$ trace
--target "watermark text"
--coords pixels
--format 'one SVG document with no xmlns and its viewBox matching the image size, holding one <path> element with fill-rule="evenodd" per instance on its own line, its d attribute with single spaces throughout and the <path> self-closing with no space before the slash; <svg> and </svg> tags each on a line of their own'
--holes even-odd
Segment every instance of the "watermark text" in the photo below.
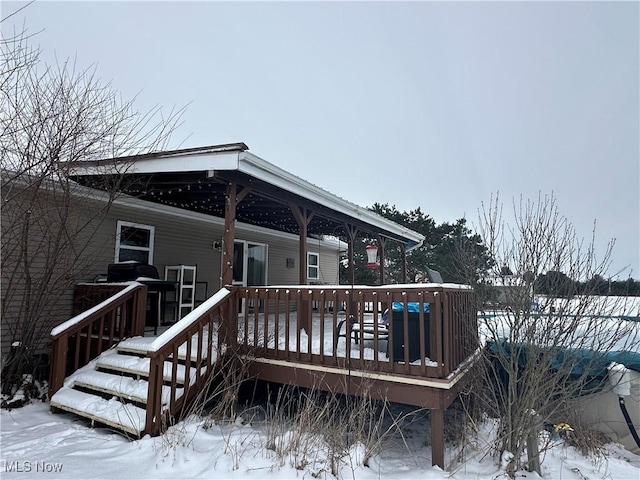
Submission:
<svg viewBox="0 0 640 480">
<path fill-rule="evenodd" d="M 0 472 L 29 473 L 35 472 L 42 473 L 61 473 L 63 469 L 63 464 L 61 463 L 41 461 L 25 461 L 18 460 L 14 461 L 3 461 L 3 468 L 0 469 Z"/>
</svg>

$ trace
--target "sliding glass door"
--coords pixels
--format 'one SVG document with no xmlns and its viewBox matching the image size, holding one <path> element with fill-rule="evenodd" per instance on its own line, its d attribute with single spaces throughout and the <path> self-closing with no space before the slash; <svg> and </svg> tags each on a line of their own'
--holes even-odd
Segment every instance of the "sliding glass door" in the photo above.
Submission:
<svg viewBox="0 0 640 480">
<path fill-rule="evenodd" d="M 241 240 L 236 240 L 234 244 L 233 269 L 233 284 L 244 286 L 264 286 L 267 282 L 267 258 L 268 248 L 266 244 L 262 244 Z M 244 313 L 245 305 L 240 305 L 240 312 Z"/>
</svg>

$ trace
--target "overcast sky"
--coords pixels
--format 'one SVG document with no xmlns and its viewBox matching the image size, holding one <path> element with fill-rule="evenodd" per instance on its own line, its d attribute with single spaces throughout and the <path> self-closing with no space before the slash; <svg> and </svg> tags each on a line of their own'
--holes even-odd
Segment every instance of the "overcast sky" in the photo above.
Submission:
<svg viewBox="0 0 640 480">
<path fill-rule="evenodd" d="M 556 195 L 560 210 L 576 227 L 580 236 L 591 237 L 594 219 L 600 252 L 609 239 L 616 238 L 612 269 L 640 279 L 640 155 L 639 2 L 482 2 L 462 3 L 406 2 L 306 3 L 134 2 L 38 2 L 2 24 L 3 31 L 24 21 L 42 48 L 45 60 L 76 56 L 79 66 L 97 65 L 98 75 L 129 99 L 138 93 L 137 106 L 144 111 L 159 103 L 168 109 L 189 104 L 182 126 L 176 133 L 172 147 L 189 147 L 244 141 L 256 155 L 362 207 L 385 202 L 405 211 L 419 207 L 439 223 L 464 217 L 476 224 L 479 206 L 498 190 L 506 205 L 521 195 L 536 199 L 539 193 Z M 3 2 L 3 17 L 23 4 Z"/>
</svg>

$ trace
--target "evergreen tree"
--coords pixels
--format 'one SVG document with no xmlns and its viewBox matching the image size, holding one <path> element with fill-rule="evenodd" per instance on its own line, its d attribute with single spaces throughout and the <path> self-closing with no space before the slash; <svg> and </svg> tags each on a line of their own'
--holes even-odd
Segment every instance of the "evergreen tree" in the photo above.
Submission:
<svg viewBox="0 0 640 480">
<path fill-rule="evenodd" d="M 445 222 L 439 225 L 419 207 L 413 210 L 400 212 L 395 206 L 375 203 L 369 210 L 423 235 L 426 239 L 421 246 L 407 253 L 407 282 L 428 281 L 427 268 L 440 271 L 444 282 L 460 283 L 477 282 L 491 267 L 492 261 L 479 236 L 471 231 L 466 225 L 466 220 L 462 218 L 451 224 Z M 376 240 L 365 236 L 358 238 L 354 247 L 355 284 L 380 284 L 379 270 L 366 268 L 367 261 L 365 247 Z M 402 251 L 398 244 L 390 240 L 385 243 L 385 283 L 400 283 L 402 279 Z M 341 283 L 348 283 L 347 262 L 343 262 L 341 270 Z"/>
</svg>

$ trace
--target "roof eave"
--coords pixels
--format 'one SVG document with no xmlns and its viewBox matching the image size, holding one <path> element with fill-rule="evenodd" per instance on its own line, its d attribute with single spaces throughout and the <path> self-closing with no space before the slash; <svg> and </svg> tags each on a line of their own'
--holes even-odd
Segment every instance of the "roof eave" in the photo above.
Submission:
<svg viewBox="0 0 640 480">
<path fill-rule="evenodd" d="M 359 206 L 333 194 L 274 165 L 249 152 L 240 152 L 238 163 L 238 169 L 244 173 L 260 178 L 272 184 L 298 195 L 302 196 L 322 205 L 344 214 L 355 218 L 366 223 L 376 225 L 400 236 L 404 237 L 408 240 L 407 251 L 417 248 L 423 244 L 425 237 L 420 234 L 383 217 L 365 208 Z"/>
<path fill-rule="evenodd" d="M 89 161 L 73 166 L 72 176 L 119 174 L 143 174 L 196 171 L 206 171 L 211 176 L 217 171 L 238 171 L 252 176 L 338 212 L 388 232 L 407 241 L 404 249 L 410 251 L 417 248 L 423 244 L 425 237 L 420 234 L 333 194 L 305 180 L 282 169 L 247 151 L 247 146 L 243 143 L 239 143 L 155 153 L 96 161 Z"/>
</svg>

